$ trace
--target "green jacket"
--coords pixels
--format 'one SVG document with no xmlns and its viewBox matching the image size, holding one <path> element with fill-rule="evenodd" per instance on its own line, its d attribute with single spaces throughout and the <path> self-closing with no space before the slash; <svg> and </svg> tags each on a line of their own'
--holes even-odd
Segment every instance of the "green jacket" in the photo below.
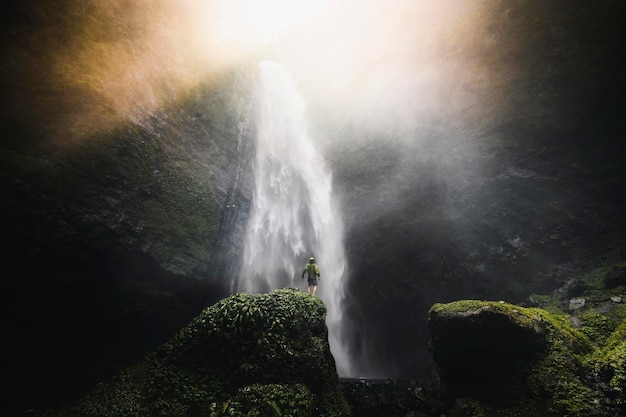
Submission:
<svg viewBox="0 0 626 417">
<path fill-rule="evenodd" d="M 312 279 L 320 276 L 319 268 L 317 264 L 315 263 L 309 263 L 311 262 L 307 263 L 302 273 L 302 278 L 304 278 L 305 274 L 308 274 L 308 278 Z"/>
</svg>

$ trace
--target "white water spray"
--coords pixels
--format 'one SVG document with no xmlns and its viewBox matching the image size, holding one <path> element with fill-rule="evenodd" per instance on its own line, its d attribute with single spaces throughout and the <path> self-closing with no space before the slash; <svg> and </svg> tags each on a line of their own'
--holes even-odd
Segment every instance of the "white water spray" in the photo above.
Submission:
<svg viewBox="0 0 626 417">
<path fill-rule="evenodd" d="M 247 226 L 242 267 L 235 291 L 268 292 L 276 288 L 295 287 L 306 289 L 306 279 L 301 281 L 301 274 L 309 257 L 314 256 L 320 268 L 321 277 L 317 293 L 327 306 L 327 321 L 330 345 L 340 376 L 350 376 L 349 357 L 342 342 L 342 313 L 346 264 L 343 242 L 343 227 L 337 203 L 332 197 L 332 177 L 308 130 L 304 102 L 292 82 L 290 74 L 278 63 L 263 60 L 260 64 L 260 81 L 258 98 L 259 112 L 257 122 L 257 135 L 253 201 Z"/>
</svg>

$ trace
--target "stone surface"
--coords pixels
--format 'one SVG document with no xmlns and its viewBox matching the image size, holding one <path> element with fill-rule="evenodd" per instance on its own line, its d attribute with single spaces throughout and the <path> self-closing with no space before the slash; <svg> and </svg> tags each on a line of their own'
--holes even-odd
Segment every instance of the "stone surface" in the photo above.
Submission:
<svg viewBox="0 0 626 417">
<path fill-rule="evenodd" d="M 89 415 L 93 417 L 130 413 L 135 416 L 153 416 L 166 411 L 168 416 L 208 415 L 211 411 L 220 416 L 240 412 L 244 415 L 283 416 L 348 416 L 349 411 L 340 389 L 334 360 L 330 351 L 325 321 L 326 309 L 321 299 L 295 289 L 280 289 L 264 295 L 237 294 L 225 299 L 206 309 L 188 325 L 144 361 L 119 375 L 112 382 L 99 386 L 78 403 L 59 411 L 58 416 Z"/>
<path fill-rule="evenodd" d="M 505 373 L 525 364 L 531 358 L 546 349 L 546 324 L 540 315 L 534 315 L 524 308 L 498 302 L 459 301 L 451 303 L 434 305 L 429 312 L 429 326 L 431 333 L 430 344 L 434 359 L 447 375 L 473 378 L 500 373 Z"/>
</svg>

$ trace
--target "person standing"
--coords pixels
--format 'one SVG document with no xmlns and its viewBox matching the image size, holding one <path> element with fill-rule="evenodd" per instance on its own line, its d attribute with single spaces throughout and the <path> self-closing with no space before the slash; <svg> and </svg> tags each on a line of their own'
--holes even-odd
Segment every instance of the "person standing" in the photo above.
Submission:
<svg viewBox="0 0 626 417">
<path fill-rule="evenodd" d="M 308 284 L 307 293 L 311 293 L 316 296 L 317 285 L 318 283 L 318 279 L 321 279 L 320 274 L 319 268 L 315 261 L 314 257 L 311 257 L 305 267 L 302 273 L 302 278 L 303 280 L 306 273 L 308 276 Z"/>
</svg>

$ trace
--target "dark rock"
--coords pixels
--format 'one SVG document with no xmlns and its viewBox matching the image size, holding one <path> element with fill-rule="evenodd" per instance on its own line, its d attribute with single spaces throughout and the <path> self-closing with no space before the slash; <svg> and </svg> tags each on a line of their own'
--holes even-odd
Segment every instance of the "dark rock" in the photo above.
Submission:
<svg viewBox="0 0 626 417">
<path fill-rule="evenodd" d="M 334 360 L 330 350 L 325 320 L 326 308 L 321 299 L 294 289 L 282 289 L 263 295 L 237 294 L 221 301 L 205 310 L 175 336 L 142 363 L 122 373 L 108 383 L 99 385 L 80 402 L 59 412 L 56 416 L 88 415 L 92 416 L 125 415 L 131 411 L 134 416 L 168 415 L 172 416 L 211 415 L 215 412 L 242 413 L 246 415 L 280 416 L 284 415 L 305 416 L 349 416 L 349 409 L 341 392 Z"/>
<path fill-rule="evenodd" d="M 607 289 L 614 288 L 620 286 L 626 286 L 626 264 L 621 263 L 612 266 L 607 272 L 604 278 L 604 284 Z"/>
<path fill-rule="evenodd" d="M 432 333 L 432 347 L 434 358 L 445 372 L 443 380 L 457 399 L 470 398 L 469 409 L 465 403 L 459 408 L 457 402 L 451 411 L 451 415 L 523 415 L 546 416 L 566 415 L 579 416 L 596 416 L 613 415 L 611 411 L 602 410 L 604 394 L 591 384 L 583 375 L 594 367 L 585 365 L 583 356 L 592 357 L 595 349 L 585 334 L 574 328 L 570 322 L 540 309 L 520 307 L 502 302 L 492 302 L 466 300 L 434 305 L 429 312 L 429 322 Z"/>
<path fill-rule="evenodd" d="M 431 343 L 434 359 L 447 375 L 459 376 L 480 374 L 486 372 L 491 374 L 515 368 L 519 363 L 546 349 L 546 330 L 540 317 L 528 316 L 523 308 L 504 303 L 463 301 L 443 305 L 438 303 L 429 311 L 429 324 L 431 332 Z"/>
<path fill-rule="evenodd" d="M 584 349 L 584 344 L 564 331 L 558 330 L 557 324 L 549 319 L 549 314 L 537 309 L 529 309 L 502 302 L 493 302 L 466 300 L 443 304 L 435 304 L 429 312 L 429 325 L 431 332 L 430 346 L 435 360 L 448 378 L 464 380 L 469 379 L 496 378 L 512 371 L 518 372 L 527 366 L 528 361 L 545 352 L 549 345 L 548 337 L 554 337 L 555 332 L 571 346 Z"/>
<path fill-rule="evenodd" d="M 573 298 L 581 296 L 587 288 L 583 283 L 576 279 L 573 279 L 568 281 L 564 287 L 568 298 Z"/>
</svg>

